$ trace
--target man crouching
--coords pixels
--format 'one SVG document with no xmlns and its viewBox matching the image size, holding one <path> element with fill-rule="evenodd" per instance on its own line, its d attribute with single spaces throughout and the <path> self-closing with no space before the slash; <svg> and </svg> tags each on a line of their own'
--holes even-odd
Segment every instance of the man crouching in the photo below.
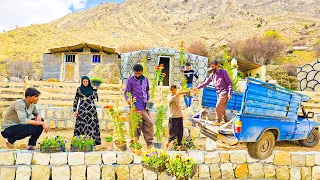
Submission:
<svg viewBox="0 0 320 180">
<path fill-rule="evenodd" d="M 40 93 L 37 89 L 33 88 L 27 88 L 25 94 L 25 99 L 19 99 L 12 103 L 6 111 L 4 116 L 2 129 L 4 130 L 1 133 L 3 137 L 7 139 L 6 143 L 7 149 L 14 149 L 14 142 L 24 138 L 30 136 L 28 144 L 27 150 L 35 150 L 36 143 L 43 131 L 48 132 L 50 128 L 43 120 L 40 115 L 36 107 L 39 97 Z"/>
</svg>

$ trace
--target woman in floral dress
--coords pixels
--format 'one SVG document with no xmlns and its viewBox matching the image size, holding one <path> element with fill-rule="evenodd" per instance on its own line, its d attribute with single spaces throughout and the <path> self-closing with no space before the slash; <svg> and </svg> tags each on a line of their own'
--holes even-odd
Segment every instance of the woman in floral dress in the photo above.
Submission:
<svg viewBox="0 0 320 180">
<path fill-rule="evenodd" d="M 74 132 L 74 136 L 86 135 L 91 137 L 95 140 L 95 145 L 100 145 L 101 143 L 99 124 L 97 112 L 96 107 L 94 101 L 96 99 L 98 99 L 97 90 L 97 89 L 92 87 L 91 84 L 90 80 L 88 76 L 83 76 L 81 80 L 81 86 L 77 88 L 77 89 L 73 105 L 73 116 L 76 117 L 76 120 Z"/>
</svg>

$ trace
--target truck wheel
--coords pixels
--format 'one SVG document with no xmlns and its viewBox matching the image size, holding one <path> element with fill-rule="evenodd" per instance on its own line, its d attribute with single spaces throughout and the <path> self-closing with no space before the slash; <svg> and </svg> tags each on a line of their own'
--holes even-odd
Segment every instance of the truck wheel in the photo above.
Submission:
<svg viewBox="0 0 320 180">
<path fill-rule="evenodd" d="M 265 159 L 271 156 L 272 153 L 275 146 L 275 138 L 274 134 L 270 131 L 266 131 L 260 138 L 258 141 L 259 142 L 252 142 L 247 144 L 248 152 L 251 157 L 257 159 Z"/>
<path fill-rule="evenodd" d="M 298 142 L 303 146 L 309 147 L 313 147 L 317 145 L 319 142 L 320 134 L 319 136 L 319 131 L 315 129 L 313 129 L 313 130 L 310 134 L 307 139 L 303 140 L 299 140 Z"/>
</svg>

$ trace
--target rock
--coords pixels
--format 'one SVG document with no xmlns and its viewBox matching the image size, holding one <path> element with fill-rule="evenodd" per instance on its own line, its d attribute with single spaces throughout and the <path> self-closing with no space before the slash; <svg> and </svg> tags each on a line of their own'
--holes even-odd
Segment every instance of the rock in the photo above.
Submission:
<svg viewBox="0 0 320 180">
<path fill-rule="evenodd" d="M 158 180 L 172 180 L 172 177 L 167 174 L 166 172 L 163 172 L 158 175 Z"/>
<path fill-rule="evenodd" d="M 279 166 L 276 170 L 276 178 L 280 180 L 289 180 L 290 177 L 289 170 L 287 166 Z"/>
<path fill-rule="evenodd" d="M 228 153 L 219 153 L 220 157 L 220 159 L 221 163 L 225 163 L 230 162 L 230 154 Z"/>
<path fill-rule="evenodd" d="M 215 151 L 217 149 L 217 145 L 216 142 L 209 138 L 206 138 L 205 150 L 208 152 L 213 151 Z"/>
<path fill-rule="evenodd" d="M 264 169 L 263 164 L 259 163 L 253 163 L 248 165 L 249 169 L 249 177 L 258 179 L 263 178 L 264 178 Z"/>
<path fill-rule="evenodd" d="M 6 167 L 2 167 L 0 170 L 0 179 L 3 180 L 15 180 L 16 170 L 16 168 Z"/>
<path fill-rule="evenodd" d="M 320 180 L 320 166 L 314 166 L 312 169 L 312 180 Z"/>
<path fill-rule="evenodd" d="M 107 152 L 102 154 L 102 159 L 104 164 L 115 164 L 117 161 L 117 156 L 116 152 L 110 151 Z"/>
<path fill-rule="evenodd" d="M 117 64 L 118 63 L 110 63 L 106 64 L 100 64 L 96 65 L 92 68 L 88 74 L 89 78 L 98 77 L 103 79 L 105 84 L 118 84 L 120 80 L 120 70 Z"/>
<path fill-rule="evenodd" d="M 143 173 L 144 179 L 151 180 L 157 180 L 157 174 L 154 172 L 145 168 L 143 168 Z"/>
<path fill-rule="evenodd" d="M 86 166 L 84 165 L 78 165 L 74 166 L 71 166 L 71 180 L 86 180 Z"/>
<path fill-rule="evenodd" d="M 185 137 L 185 138 L 190 136 L 190 132 L 188 128 L 184 128 L 183 137 Z M 185 124 L 185 126 L 186 126 L 186 125 Z"/>
<path fill-rule="evenodd" d="M 252 158 L 249 154 L 246 153 L 247 157 L 247 162 L 250 163 L 255 163 L 260 161 L 257 159 Z M 262 164 L 262 161 L 261 162 Z M 272 160 L 272 162 L 273 162 L 273 161 Z"/>
<path fill-rule="evenodd" d="M 305 166 L 306 164 L 306 159 L 304 155 L 298 154 L 293 154 L 292 152 L 291 157 L 291 162 L 293 166 Z"/>
<path fill-rule="evenodd" d="M 13 152 L 0 152 L 0 165 L 14 165 L 15 161 Z"/>
<path fill-rule="evenodd" d="M 31 167 L 29 166 L 19 166 L 16 171 L 16 179 L 14 180 L 30 180 L 31 174 Z"/>
<path fill-rule="evenodd" d="M 88 166 L 87 169 L 87 180 L 100 180 L 100 166 L 98 165 L 90 165 L 92 166 Z"/>
<path fill-rule="evenodd" d="M 32 164 L 39 165 L 48 165 L 50 160 L 50 154 L 38 152 L 35 152 L 33 155 L 33 157 Z"/>
<path fill-rule="evenodd" d="M 276 154 L 275 152 L 274 163 L 276 165 L 291 165 L 291 161 L 290 154 L 289 152 L 277 152 Z"/>
<path fill-rule="evenodd" d="M 199 165 L 199 178 L 202 179 L 210 179 L 210 172 L 209 165 L 204 164 L 200 164 L 202 165 Z"/>
<path fill-rule="evenodd" d="M 249 173 L 248 166 L 247 164 L 239 164 L 236 166 L 235 173 L 235 177 L 238 179 L 244 179 L 248 177 L 248 171 Z"/>
<path fill-rule="evenodd" d="M 17 154 L 16 165 L 30 165 L 32 160 L 33 154 L 31 153 L 22 153 L 18 152 Z"/>
<path fill-rule="evenodd" d="M 82 152 L 72 152 L 68 154 L 68 164 L 71 165 L 83 165 L 84 163 L 84 153 Z"/>
<path fill-rule="evenodd" d="M 116 172 L 117 174 L 118 180 L 125 180 L 129 179 L 129 170 L 128 165 L 119 165 L 117 168 Z"/>
<path fill-rule="evenodd" d="M 230 161 L 235 164 L 242 164 L 247 162 L 247 156 L 245 151 L 232 151 L 230 155 Z"/>
<path fill-rule="evenodd" d="M 201 151 L 190 151 L 189 153 L 189 157 L 191 157 L 196 163 L 200 164 L 204 163 L 204 153 Z"/>
<path fill-rule="evenodd" d="M 233 179 L 235 178 L 234 175 L 233 167 L 232 163 L 224 163 L 226 164 L 221 164 L 222 179 Z"/>
<path fill-rule="evenodd" d="M 301 178 L 301 174 L 300 171 L 301 173 L 301 168 L 299 167 L 291 167 L 290 172 L 290 180 L 300 180 Z"/>
<path fill-rule="evenodd" d="M 214 180 L 218 179 L 222 179 L 222 176 L 221 171 L 219 165 L 220 164 L 213 164 L 209 165 L 210 169 L 211 179 L 215 179 Z"/>
<path fill-rule="evenodd" d="M 117 154 L 117 164 L 122 165 L 126 165 L 130 164 L 133 160 L 133 157 L 131 153 L 127 152 L 121 152 Z"/>
<path fill-rule="evenodd" d="M 193 138 L 198 138 L 200 134 L 200 129 L 199 129 L 195 127 L 191 127 L 190 130 L 190 136 Z"/>
<path fill-rule="evenodd" d="M 274 161 L 274 152 L 271 156 L 264 160 L 260 160 L 260 162 L 265 163 L 272 163 L 273 165 Z"/>
<path fill-rule="evenodd" d="M 107 166 L 103 166 L 102 169 L 102 180 L 114 180 L 115 178 L 115 168 L 113 166 L 109 165 Z"/>
<path fill-rule="evenodd" d="M 67 160 L 68 154 L 64 152 L 60 152 L 62 153 L 53 153 L 51 154 L 50 165 L 66 165 L 68 161 Z"/>
<path fill-rule="evenodd" d="M 194 140 L 194 144 L 196 148 L 196 149 L 200 150 L 204 150 L 206 147 L 206 138 L 197 138 Z"/>
<path fill-rule="evenodd" d="M 46 165 L 34 165 L 32 168 L 32 178 L 30 179 L 35 180 L 49 180 L 51 175 L 51 173 L 50 168 Z"/>
<path fill-rule="evenodd" d="M 66 165 L 64 166 L 56 166 L 52 167 L 52 180 L 69 180 L 70 178 L 70 167 Z"/>
<path fill-rule="evenodd" d="M 315 163 L 316 165 L 320 165 L 320 153 L 316 153 L 318 154 L 315 154 Z"/>
<path fill-rule="evenodd" d="M 142 165 L 130 165 L 129 170 L 130 168 L 130 179 L 133 180 L 143 180 L 143 170 Z"/>
<path fill-rule="evenodd" d="M 133 163 L 136 164 L 141 164 L 142 160 L 142 157 L 140 156 L 138 156 L 135 154 L 133 155 L 134 159 Z"/>
<path fill-rule="evenodd" d="M 309 154 L 308 154 L 304 157 L 306 158 L 305 162 L 306 160 L 306 166 L 307 166 L 311 167 L 315 165 L 315 155 Z"/>
<path fill-rule="evenodd" d="M 311 167 L 301 167 L 301 180 L 311 180 L 312 175 L 312 171 Z"/>
<path fill-rule="evenodd" d="M 211 164 L 220 163 L 220 157 L 218 152 L 207 152 L 209 153 L 205 154 L 205 163 L 207 164 Z"/>
<path fill-rule="evenodd" d="M 85 164 L 90 165 L 95 165 L 100 164 L 102 163 L 101 158 L 101 153 L 97 152 L 88 152 L 90 153 L 85 153 Z"/>
<path fill-rule="evenodd" d="M 276 178 L 276 174 L 275 167 L 276 166 L 267 164 L 265 165 L 264 166 L 264 170 L 265 178 L 268 179 L 274 179 Z"/>
</svg>

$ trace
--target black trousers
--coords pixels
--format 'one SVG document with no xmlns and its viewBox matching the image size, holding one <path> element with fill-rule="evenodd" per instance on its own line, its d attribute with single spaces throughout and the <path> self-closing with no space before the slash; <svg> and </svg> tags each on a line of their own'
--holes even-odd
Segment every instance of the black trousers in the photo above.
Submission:
<svg viewBox="0 0 320 180">
<path fill-rule="evenodd" d="M 30 138 L 28 144 L 28 145 L 35 146 L 38 139 L 42 133 L 43 131 L 43 127 L 41 126 L 36 126 L 29 124 L 21 124 L 17 125 L 14 125 L 7 128 L 3 131 L 1 133 L 3 137 L 8 139 L 8 142 L 12 144 L 17 140 L 23 139 L 29 136 L 30 136 Z M 43 122 L 43 119 L 42 120 Z"/>
<path fill-rule="evenodd" d="M 178 145 L 179 146 L 181 146 L 182 145 L 183 131 L 184 130 L 183 125 L 183 118 L 181 117 L 179 118 L 169 118 L 169 124 L 168 122 L 169 132 L 169 142 L 174 141 L 172 140 L 177 139 Z"/>
</svg>

